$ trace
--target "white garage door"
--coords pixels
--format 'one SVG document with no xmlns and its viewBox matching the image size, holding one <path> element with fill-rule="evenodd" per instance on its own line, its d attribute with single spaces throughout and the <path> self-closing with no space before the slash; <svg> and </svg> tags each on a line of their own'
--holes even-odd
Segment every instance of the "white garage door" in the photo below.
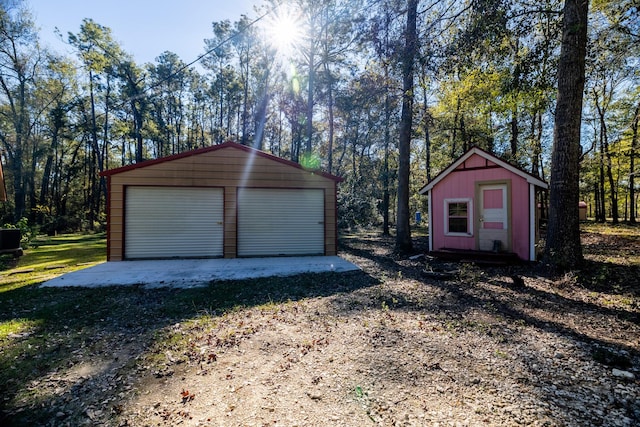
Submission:
<svg viewBox="0 0 640 427">
<path fill-rule="evenodd" d="M 238 256 L 314 255 L 324 255 L 324 191 L 320 189 L 238 189 L 238 222 L 237 226 L 238 240 Z"/>
<path fill-rule="evenodd" d="M 223 255 L 223 190 L 219 188 L 163 187 L 141 187 L 134 186 L 126 188 L 125 220 L 125 259 L 189 257 L 219 257 Z"/>
</svg>

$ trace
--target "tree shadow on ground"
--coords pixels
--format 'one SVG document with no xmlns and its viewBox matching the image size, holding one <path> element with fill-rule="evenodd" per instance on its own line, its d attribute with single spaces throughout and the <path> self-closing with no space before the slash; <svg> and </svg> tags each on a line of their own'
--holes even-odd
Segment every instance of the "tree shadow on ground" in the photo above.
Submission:
<svg viewBox="0 0 640 427">
<path fill-rule="evenodd" d="M 637 281 L 630 280 L 622 287 L 614 278 L 623 274 L 625 278 L 637 277 L 638 267 L 593 261 L 588 261 L 583 270 L 574 275 L 555 277 L 543 266 L 529 265 L 498 267 L 485 267 L 469 264 L 443 263 L 437 260 L 411 260 L 393 254 L 391 247 L 386 253 L 367 239 L 355 238 L 344 242 L 345 251 L 357 257 L 363 257 L 378 268 L 376 272 L 368 271 L 376 277 L 395 278 L 400 274 L 422 284 L 423 288 L 413 289 L 409 294 L 402 285 L 395 289 L 392 283 L 371 302 L 372 306 L 388 307 L 393 311 L 413 313 L 416 319 L 435 319 L 438 328 L 449 328 L 466 333 L 470 331 L 482 334 L 496 345 L 512 342 L 519 348 L 527 349 L 522 365 L 526 375 L 521 377 L 524 386 L 536 388 L 542 401 L 557 402 L 567 410 L 562 414 L 570 419 L 575 415 L 570 408 L 578 403 L 577 396 L 588 395 L 590 384 L 581 384 L 580 380 L 561 371 L 555 379 L 538 378 L 538 366 L 552 366 L 555 358 L 575 357 L 584 367 L 595 361 L 601 363 L 602 369 L 640 367 L 640 352 L 638 342 L 640 319 Z M 523 331 L 531 329 L 542 333 L 561 337 L 573 354 L 568 356 L 561 352 L 546 354 L 540 353 L 536 343 L 522 338 Z M 610 404 L 623 412 L 630 420 L 640 420 L 640 404 L 623 398 Z M 435 361 L 453 357 L 452 363 L 464 364 L 457 353 L 446 344 L 429 343 L 435 351 L 431 352 Z M 431 268 L 444 271 L 456 268 L 457 274 L 448 280 L 439 279 L 424 273 Z M 598 292 L 621 296 L 621 304 L 608 304 Z M 394 365 L 392 352 L 388 360 L 376 362 L 372 369 L 384 371 L 385 365 Z M 428 366 L 440 366 L 433 363 L 421 369 L 424 378 L 431 378 L 434 374 Z M 347 311 L 364 307 L 349 307 L 338 304 L 335 309 Z M 398 366 L 387 371 L 402 372 L 406 367 Z M 465 354 L 462 359 L 473 359 L 474 354 Z M 592 278 L 593 271 L 602 273 L 600 277 Z M 472 389 L 475 384 L 464 384 Z"/>
<path fill-rule="evenodd" d="M 174 324 L 203 316 L 220 316 L 230 311 L 266 304 L 278 304 L 302 299 L 347 293 L 377 284 L 377 280 L 361 271 L 341 273 L 306 274 L 290 277 L 277 277 L 237 281 L 215 282 L 206 287 L 186 289 L 127 287 L 96 288 L 92 289 L 23 287 L 0 294 L 0 324 L 18 321 L 24 323 L 25 329 L 0 340 L 0 425 L 43 425 L 55 421 L 64 422 L 81 412 L 104 406 L 105 391 L 110 395 L 113 416 L 117 415 L 118 377 L 124 367 L 133 368 L 158 337 L 159 332 Z"/>
<path fill-rule="evenodd" d="M 596 292 L 614 295 L 626 295 L 635 298 L 640 298 L 640 287 L 638 280 L 640 276 L 640 266 L 636 265 L 625 266 L 611 261 L 602 261 L 587 259 L 584 262 L 580 270 L 576 272 L 577 280 L 580 285 L 586 289 Z"/>
<path fill-rule="evenodd" d="M 570 289 L 579 289 L 580 278 L 554 282 L 541 271 L 525 266 L 499 268 L 457 267 L 459 273 L 449 281 L 425 275 L 426 261 L 394 253 L 392 238 L 368 237 L 341 240 L 345 258 L 355 261 L 365 270 L 360 272 L 311 274 L 285 278 L 272 278 L 214 283 L 206 288 L 182 289 L 109 288 L 93 289 L 61 289 L 28 287 L 0 293 L 0 322 L 24 321 L 26 328 L 0 342 L 0 391 L 3 397 L 1 425 L 37 425 L 68 422 L 73 417 L 106 406 L 113 412 L 102 417 L 117 417 L 120 410 L 118 398 L 122 386 L 130 382 L 124 375 L 139 376 L 136 366 L 173 325 L 201 317 L 221 317 L 232 311 L 264 305 L 270 306 L 317 297 L 328 297 L 338 315 L 348 316 L 374 307 L 389 316 L 405 313 L 432 320 L 437 327 L 452 333 L 478 333 L 498 349 L 501 343 L 519 341 L 525 331 L 534 330 L 563 337 L 573 343 L 573 351 L 581 353 L 580 360 L 595 360 L 625 369 L 627 362 L 638 365 L 638 349 L 625 343 L 624 337 L 607 335 L 606 325 L 615 322 L 626 325 L 629 334 L 638 335 L 638 309 L 603 304 L 574 296 Z M 393 347 L 411 342 L 405 332 L 387 329 L 372 331 L 372 345 L 376 346 L 371 359 L 361 358 L 376 376 L 386 370 L 389 382 L 420 381 L 441 377 L 446 381 L 458 381 L 471 388 L 485 386 L 472 378 L 453 377 L 439 366 L 446 360 L 473 360 L 474 354 L 459 355 L 446 340 L 447 334 L 415 332 L 422 338 L 437 339 L 415 349 L 414 366 L 401 365 L 394 357 Z M 553 363 L 553 357 L 528 348 L 534 359 L 522 364 L 528 373 L 522 384 L 537 388 L 541 400 L 558 400 L 549 383 L 533 384 L 536 373 L 534 366 Z M 416 282 L 410 293 L 394 288 L 396 283 Z M 583 328 L 591 318 L 598 318 L 602 327 Z M 414 242 L 417 254 L 425 250 L 425 241 Z M 635 408 L 621 405 L 633 420 Z M 520 344 L 524 348 L 534 344 L 526 340 Z M 453 267 L 447 263 L 438 267 L 445 270 Z"/>
<path fill-rule="evenodd" d="M 640 287 L 638 279 L 640 272 L 640 237 L 633 235 L 622 236 L 618 235 L 583 232 L 581 235 L 583 252 L 585 256 L 585 260 L 580 270 L 576 272 L 580 286 L 596 292 L 600 292 L 609 294 L 626 295 L 636 298 L 640 297 Z"/>
<path fill-rule="evenodd" d="M 386 252 L 380 250 L 380 246 L 390 243 L 390 239 L 380 245 L 372 245 L 371 239 L 352 238 L 342 243 L 346 253 L 371 261 L 378 269 L 374 274 L 379 277 L 401 277 L 414 279 L 437 287 L 457 296 L 451 308 L 462 310 L 474 305 L 473 284 L 484 281 L 499 285 L 503 288 L 513 290 L 510 295 L 518 299 L 513 301 L 502 301 L 503 307 L 508 315 L 509 309 L 505 304 L 512 302 L 518 305 L 526 305 L 555 310 L 559 314 L 567 314 L 567 310 L 576 314 L 600 315 L 640 324 L 640 315 L 634 308 L 639 302 L 630 303 L 628 309 L 616 308 L 569 297 L 560 292 L 570 286 L 610 294 L 628 296 L 632 298 L 640 298 L 640 286 L 633 279 L 639 272 L 639 266 L 624 266 L 608 262 L 586 261 L 583 269 L 572 275 L 553 276 L 550 269 L 540 264 L 528 264 L 504 266 L 484 266 L 471 263 L 457 263 L 433 259 L 426 261 L 422 258 L 412 261 L 408 256 L 398 255 L 389 247 Z M 447 271 L 456 270 L 456 275 L 450 280 L 442 280 L 431 276 L 426 270 Z M 525 285 L 525 281 L 546 283 L 553 292 Z M 491 292 L 482 298 L 492 299 Z M 482 301 L 483 304 L 500 301 Z"/>
</svg>

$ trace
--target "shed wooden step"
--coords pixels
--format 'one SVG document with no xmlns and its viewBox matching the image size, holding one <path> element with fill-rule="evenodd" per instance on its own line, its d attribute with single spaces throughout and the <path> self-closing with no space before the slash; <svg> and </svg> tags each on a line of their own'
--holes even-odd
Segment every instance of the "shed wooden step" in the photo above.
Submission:
<svg viewBox="0 0 640 427">
<path fill-rule="evenodd" d="M 522 262 L 519 258 L 516 253 L 510 252 L 475 251 L 473 250 L 446 249 L 441 249 L 429 252 L 429 255 L 435 257 L 446 260 L 481 264 L 492 265 L 504 265 L 517 264 Z"/>
</svg>

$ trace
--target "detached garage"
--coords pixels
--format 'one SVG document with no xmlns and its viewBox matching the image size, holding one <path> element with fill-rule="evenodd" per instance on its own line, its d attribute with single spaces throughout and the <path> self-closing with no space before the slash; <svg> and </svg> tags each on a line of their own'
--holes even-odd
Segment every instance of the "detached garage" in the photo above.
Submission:
<svg viewBox="0 0 640 427">
<path fill-rule="evenodd" d="M 228 142 L 223 144 L 107 171 L 108 203 L 107 257 L 109 261 L 133 259 L 191 258 L 314 255 L 337 255 L 337 233 L 336 200 L 338 177 L 318 171 L 307 170 L 297 164 L 239 144 Z"/>
</svg>

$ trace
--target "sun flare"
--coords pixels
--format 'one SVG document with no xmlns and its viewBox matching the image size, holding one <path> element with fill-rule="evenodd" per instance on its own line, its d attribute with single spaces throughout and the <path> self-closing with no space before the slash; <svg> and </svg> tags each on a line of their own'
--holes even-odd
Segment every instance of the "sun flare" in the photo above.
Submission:
<svg viewBox="0 0 640 427">
<path fill-rule="evenodd" d="M 282 8 L 272 14 L 265 26 L 265 30 L 268 42 L 280 53 L 284 55 L 290 56 L 304 39 L 304 24 L 300 15 L 291 8 Z"/>
</svg>

